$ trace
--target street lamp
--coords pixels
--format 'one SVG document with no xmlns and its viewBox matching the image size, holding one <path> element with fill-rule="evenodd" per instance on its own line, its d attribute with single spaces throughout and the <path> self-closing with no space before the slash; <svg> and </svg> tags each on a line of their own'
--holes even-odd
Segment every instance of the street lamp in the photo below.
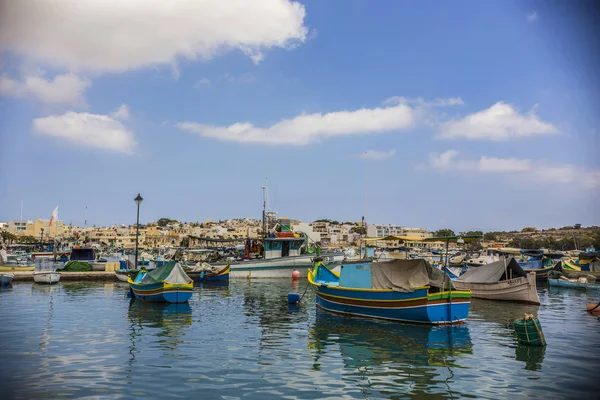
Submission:
<svg viewBox="0 0 600 400">
<path fill-rule="evenodd" d="M 138 194 L 137 196 L 134 200 L 137 205 L 137 216 L 136 231 L 135 252 L 135 262 L 134 269 L 138 269 L 138 247 L 139 227 L 139 212 L 140 204 L 142 203 L 143 199 L 139 193 Z"/>
<path fill-rule="evenodd" d="M 43 246 L 43 238 L 44 228 L 40 228 L 40 246 Z"/>
</svg>

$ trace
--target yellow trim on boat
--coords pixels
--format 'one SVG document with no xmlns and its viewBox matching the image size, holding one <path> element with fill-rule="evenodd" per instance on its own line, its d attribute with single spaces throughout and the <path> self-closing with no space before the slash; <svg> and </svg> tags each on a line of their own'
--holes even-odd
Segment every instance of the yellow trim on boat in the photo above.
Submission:
<svg viewBox="0 0 600 400">
<path fill-rule="evenodd" d="M 16 266 L 0 266 L 0 272 L 9 272 L 28 271 L 33 271 L 35 270 L 35 266 L 22 266 L 24 267 Z"/>
<path fill-rule="evenodd" d="M 193 282 L 184 284 L 170 284 L 166 282 L 163 282 L 164 286 L 163 285 L 164 289 L 187 289 L 192 290 L 193 288 Z"/>
</svg>

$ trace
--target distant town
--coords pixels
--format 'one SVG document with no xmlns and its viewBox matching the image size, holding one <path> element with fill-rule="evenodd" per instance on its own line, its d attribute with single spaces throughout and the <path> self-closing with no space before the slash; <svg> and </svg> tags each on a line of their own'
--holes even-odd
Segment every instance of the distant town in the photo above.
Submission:
<svg viewBox="0 0 600 400">
<path fill-rule="evenodd" d="M 419 244 L 419 239 L 457 235 L 482 235 L 481 241 L 475 245 L 481 247 L 512 247 L 534 249 L 578 250 L 592 246 L 600 249 L 600 227 L 596 226 L 585 227 L 579 224 L 557 228 L 541 229 L 526 227 L 520 230 L 483 232 L 479 231 L 458 232 L 448 229 L 432 231 L 422 228 L 391 224 L 367 224 L 366 229 L 362 222 L 342 222 L 326 219 L 307 222 L 290 219 L 292 231 L 305 233 L 311 241 L 330 247 L 345 247 L 358 245 L 361 238 L 387 238 L 399 236 L 415 239 L 402 242 L 409 246 Z M 216 243 L 240 243 L 247 239 L 261 238 L 262 234 L 262 221 L 250 218 L 245 218 L 222 220 L 207 220 L 203 222 L 183 222 L 167 218 L 162 218 L 157 221 L 139 226 L 138 246 L 148 249 L 155 249 L 167 247 L 183 247 L 194 248 Z M 115 225 L 104 227 L 80 227 L 58 221 L 52 222 L 47 219 L 13 220 L 6 222 L 0 222 L 1 241 L 6 245 L 23 244 L 31 244 L 50 241 L 69 243 L 97 244 L 106 247 L 131 249 L 135 247 L 136 225 Z M 436 247 L 435 243 L 429 243 L 428 247 Z"/>
</svg>

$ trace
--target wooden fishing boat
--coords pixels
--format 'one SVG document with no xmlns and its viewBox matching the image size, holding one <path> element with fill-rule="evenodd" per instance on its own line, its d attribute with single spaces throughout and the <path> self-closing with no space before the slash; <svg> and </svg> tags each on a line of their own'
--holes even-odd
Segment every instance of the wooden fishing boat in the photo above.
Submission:
<svg viewBox="0 0 600 400">
<path fill-rule="evenodd" d="M 524 272 L 528 274 L 533 273 L 534 274 L 536 279 L 539 280 L 547 280 L 548 278 L 549 273 L 554 269 L 553 265 L 545 267 L 534 269 L 523 269 Z"/>
<path fill-rule="evenodd" d="M 510 257 L 486 265 L 475 268 L 471 268 L 457 279 L 453 281 L 454 287 L 460 290 L 471 290 L 472 297 L 486 299 L 508 301 L 514 301 L 535 304 L 540 304 L 539 297 L 537 293 L 536 280 L 535 274 L 531 273 L 525 273 L 514 258 Z"/>
<path fill-rule="evenodd" d="M 135 279 L 140 270 L 134 269 L 119 269 L 114 271 L 115 273 L 116 278 L 120 281 L 124 282 L 128 282 L 129 278 L 130 278 L 135 281 Z"/>
<path fill-rule="evenodd" d="M 588 290 L 600 290 L 600 284 L 584 282 L 577 279 L 566 279 L 560 278 L 558 279 L 548 279 L 549 285 L 559 287 L 579 289 Z"/>
<path fill-rule="evenodd" d="M 328 268 L 318 257 L 313 268 L 308 274 L 308 281 L 315 290 L 317 306 L 324 310 L 341 314 L 390 320 L 394 321 L 433 324 L 448 324 L 462 322 L 468 317 L 471 295 L 469 291 L 452 291 L 449 278 L 440 270 L 434 268 L 424 259 L 406 260 L 396 260 L 381 262 L 363 261 L 343 263 L 339 274 Z M 445 286 L 451 290 L 444 290 Z"/>
<path fill-rule="evenodd" d="M 2 286 L 6 286 L 11 283 L 14 278 L 14 274 L 10 273 L 0 273 L 0 285 Z"/>
<path fill-rule="evenodd" d="M 59 282 L 60 278 L 60 273 L 55 271 L 49 270 L 38 270 L 33 272 L 33 278 L 36 283 L 47 284 L 53 284 Z"/>
<path fill-rule="evenodd" d="M 216 268 L 198 270 L 190 269 L 185 269 L 188 276 L 193 280 L 198 282 L 202 281 L 213 282 L 225 282 L 229 281 L 230 266 L 226 264 L 226 266 L 220 269 L 214 269 Z"/>
<path fill-rule="evenodd" d="M 184 303 L 191 299 L 193 288 L 193 280 L 188 276 L 180 265 L 173 260 L 163 266 L 155 269 L 149 272 L 144 269 L 140 270 L 135 280 L 129 278 L 128 281 L 132 296 L 138 299 L 151 302 Z"/>
</svg>

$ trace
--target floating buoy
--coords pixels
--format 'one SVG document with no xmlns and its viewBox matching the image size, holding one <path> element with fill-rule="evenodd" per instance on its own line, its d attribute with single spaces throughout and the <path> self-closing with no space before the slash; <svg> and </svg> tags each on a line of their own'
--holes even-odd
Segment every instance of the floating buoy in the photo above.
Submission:
<svg viewBox="0 0 600 400">
<path fill-rule="evenodd" d="M 600 315 L 600 303 L 597 304 L 591 303 L 587 305 L 586 310 L 588 312 L 595 315 Z"/>
<path fill-rule="evenodd" d="M 292 279 L 294 280 L 298 280 L 300 279 L 300 275 L 299 271 L 295 270 L 292 273 Z"/>
<path fill-rule="evenodd" d="M 546 346 L 546 342 L 539 320 L 531 314 L 525 314 L 523 319 L 514 321 L 515 332 L 517 333 L 518 341 L 521 344 L 533 346 Z"/>
<path fill-rule="evenodd" d="M 288 293 L 288 304 L 297 304 L 300 302 L 301 298 L 300 294 L 298 293 Z"/>
</svg>

